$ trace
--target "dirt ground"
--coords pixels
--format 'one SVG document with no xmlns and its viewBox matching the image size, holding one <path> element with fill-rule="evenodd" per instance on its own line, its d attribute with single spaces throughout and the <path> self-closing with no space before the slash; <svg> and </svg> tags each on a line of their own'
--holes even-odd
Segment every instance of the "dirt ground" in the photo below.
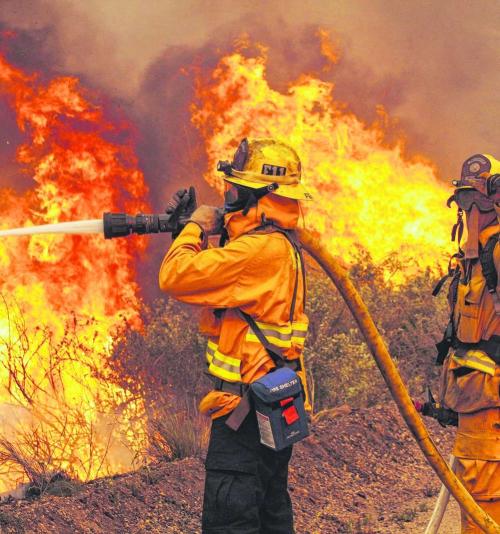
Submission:
<svg viewBox="0 0 500 534">
<path fill-rule="evenodd" d="M 309 438 L 295 447 L 290 473 L 290 491 L 294 504 L 297 534 L 304 534 L 372 534 L 423 533 L 433 508 L 440 485 L 405 426 L 395 407 L 390 406 L 358 410 L 342 407 L 326 415 L 315 424 Z M 28 534 L 195 533 L 199 532 L 204 473 L 202 460 L 192 458 L 161 464 L 129 474 L 97 480 L 79 487 L 61 488 L 60 494 L 73 493 L 69 496 L 44 495 L 40 499 L 5 502 L 0 505 L 0 532 L 7 534 Z M 429 425 L 434 440 L 445 456 L 449 453 L 454 430 L 443 429 L 431 421 Z M 440 534 L 454 534 L 459 532 L 459 514 L 457 504 L 451 501 Z"/>
<path fill-rule="evenodd" d="M 440 527 L 439 534 L 460 534 L 460 508 L 454 499 L 451 498 L 448 505 Z M 409 530 L 406 532 L 424 533 L 427 525 L 432 513 L 432 508 L 431 506 L 427 512 L 419 515 L 413 522 L 408 525 Z"/>
</svg>

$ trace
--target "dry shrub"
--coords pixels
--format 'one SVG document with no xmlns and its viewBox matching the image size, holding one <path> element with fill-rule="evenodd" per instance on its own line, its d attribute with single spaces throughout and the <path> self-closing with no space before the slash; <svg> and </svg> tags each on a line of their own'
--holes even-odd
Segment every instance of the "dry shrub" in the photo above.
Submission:
<svg viewBox="0 0 500 534">
<path fill-rule="evenodd" d="M 178 411 L 174 411 L 167 407 L 163 407 L 152 416 L 149 421 L 149 454 L 153 459 L 170 461 L 190 457 L 201 457 L 206 449 L 210 431 L 209 420 L 206 416 L 202 416 L 193 409 Z"/>
<path fill-rule="evenodd" d="M 46 492 L 53 494 L 73 494 L 78 486 L 76 482 L 72 481 L 67 473 L 54 469 L 54 459 L 51 455 L 52 444 L 47 441 L 46 437 L 35 431 L 31 433 L 24 431 L 21 435 L 17 435 L 15 441 L 0 437 L 0 472 L 5 472 L 11 480 L 17 475 L 17 479 L 24 482 L 24 495 L 30 497 L 39 496 Z"/>
<path fill-rule="evenodd" d="M 111 360 L 114 370 L 115 379 L 120 385 L 124 385 L 145 398 L 148 406 L 155 407 L 182 405 L 203 394 L 209 387 L 209 383 L 204 374 L 206 367 L 205 359 L 206 339 L 198 334 L 198 316 L 196 308 L 182 304 L 170 298 L 157 299 L 151 306 L 143 305 L 141 315 L 144 326 L 144 331 L 134 331 L 126 326 L 115 340 Z"/>
<path fill-rule="evenodd" d="M 87 481 L 96 477 L 112 474 L 108 460 L 114 429 L 109 428 L 109 434 L 103 438 L 102 434 L 97 432 L 92 421 L 87 421 L 83 412 L 68 407 L 68 412 L 63 418 L 43 421 L 33 419 L 29 422 L 25 421 L 22 425 L 4 430 L 0 433 L 0 478 L 4 481 L 9 481 L 11 485 L 24 484 L 28 496 L 40 495 L 56 486 L 61 488 L 71 481 Z M 74 421 L 70 424 L 69 419 L 78 416 L 78 424 Z"/>
<path fill-rule="evenodd" d="M 44 454 L 40 454 L 40 450 L 32 448 L 30 442 L 27 447 L 18 440 L 12 441 L 6 438 L 0 438 L 0 464 L 2 471 L 6 471 L 11 479 L 13 475 L 17 475 L 18 480 L 29 481 L 29 485 L 38 489 L 39 493 L 43 493 L 50 483 L 53 474 L 44 459 Z"/>
<path fill-rule="evenodd" d="M 151 306 L 143 306 L 142 317 L 145 326 L 142 333 L 125 328 L 115 342 L 112 359 L 117 383 L 133 384 L 134 391 L 141 394 L 146 401 L 148 422 L 148 446 L 145 457 L 169 461 L 190 456 L 200 456 L 207 445 L 210 419 L 199 414 L 195 406 L 199 400 L 211 387 L 210 380 L 205 376 L 206 366 L 205 359 L 206 339 L 198 334 L 198 316 L 195 308 L 181 304 L 170 298 L 156 300 Z"/>
<path fill-rule="evenodd" d="M 0 337 L 0 374 L 3 390 L 0 405 L 0 481 L 4 489 L 12 489 L 16 484 L 28 483 L 33 495 L 43 493 L 55 483 L 62 487 L 62 480 L 72 479 L 84 481 L 114 473 L 129 461 L 131 466 L 135 454 L 134 443 L 128 441 L 127 433 L 134 432 L 134 439 L 139 450 L 142 437 L 140 431 L 143 418 L 141 399 L 133 395 L 127 390 L 118 388 L 109 379 L 110 371 L 106 369 L 106 355 L 98 352 L 95 342 L 97 334 L 92 320 L 80 320 L 75 317 L 57 337 L 48 327 L 28 327 L 20 308 L 4 299 L 4 317 L 8 318 L 7 328 Z"/>
</svg>

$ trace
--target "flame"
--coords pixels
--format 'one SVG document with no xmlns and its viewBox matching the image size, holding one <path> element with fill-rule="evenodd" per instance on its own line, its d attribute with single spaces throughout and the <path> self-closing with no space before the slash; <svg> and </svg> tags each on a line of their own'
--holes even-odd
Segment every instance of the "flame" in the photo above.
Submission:
<svg viewBox="0 0 500 534">
<path fill-rule="evenodd" d="M 0 241 L 0 404 L 1 436 L 16 444 L 20 452 L 35 448 L 46 457 L 47 469 L 61 469 L 82 479 L 128 470 L 143 434 L 142 403 L 113 382 L 106 360 L 114 329 L 125 320 L 138 324 L 138 299 L 132 256 L 143 241 L 116 240 L 106 241 L 100 236 L 54 236 L 4 239 Z M 105 110 L 92 102 L 92 97 L 73 77 L 59 77 L 44 84 L 36 74 L 27 74 L 10 64 L 0 54 L 0 98 L 5 99 L 14 112 L 25 141 L 17 150 L 17 159 L 23 170 L 32 176 L 35 186 L 21 195 L 8 188 L 0 189 L 0 225 L 5 228 L 99 217 L 103 211 L 126 211 L 135 213 L 145 208 L 140 200 L 147 192 L 134 152 L 130 126 L 121 117 L 110 119 Z M 8 464 L 0 479 L 0 490 L 9 488 L 24 477 Z"/>
<path fill-rule="evenodd" d="M 321 54 L 327 61 L 322 69 L 325 73 L 330 70 L 334 64 L 338 63 L 339 59 L 338 46 L 333 45 L 331 35 L 329 31 L 323 28 L 319 28 L 316 33 L 316 35 L 319 39 L 320 43 L 320 50 Z"/>
<path fill-rule="evenodd" d="M 126 471 L 132 466 L 135 452 L 144 447 L 144 403 L 115 381 L 107 362 L 114 330 L 124 319 L 139 326 L 137 287 L 132 259 L 143 241 L 105 240 L 98 236 L 66 236 L 54 235 L 0 240 L 0 467 L 0 491 L 23 479 L 13 463 L 2 463 L 2 440 L 5 436 L 20 452 L 33 447 L 45 457 L 48 469 L 60 469 L 82 479 Z M 316 199 L 305 206 L 306 224 L 320 231 L 330 251 L 352 261 L 360 244 L 379 262 L 396 252 L 403 262 L 433 267 L 440 252 L 449 251 L 448 236 L 453 214 L 443 207 L 449 191 L 437 178 L 435 167 L 422 156 L 407 156 L 403 137 L 390 144 L 385 137 L 390 119 L 380 106 L 378 122 L 366 124 L 334 98 L 334 84 L 312 74 L 302 75 L 284 93 L 270 88 L 266 78 L 266 48 L 258 44 L 255 56 L 242 53 L 248 42 L 241 38 L 238 50 L 221 58 L 216 68 L 208 73 L 196 71 L 196 102 L 191 105 L 192 121 L 203 135 L 210 170 L 215 168 L 218 159 L 230 159 L 242 137 L 274 137 L 292 145 L 302 157 L 303 179 Z M 96 103 L 97 97 L 84 90 L 75 77 L 59 77 L 45 83 L 37 73 L 26 73 L 8 63 L 0 51 L 0 98 L 10 104 L 25 140 L 16 152 L 20 168 L 33 178 L 34 186 L 22 194 L 6 187 L 0 190 L 0 226 L 4 228 L 94 218 L 104 211 L 145 211 L 140 199 L 148 192 L 133 149 L 133 131 L 127 122 Z M 319 29 L 317 35 L 320 42 L 321 72 L 334 71 L 339 56 L 326 31 Z M 221 193 L 223 179 L 212 170 L 205 172 L 205 179 Z"/>
<path fill-rule="evenodd" d="M 369 126 L 347 110 L 346 104 L 334 100 L 334 84 L 310 75 L 303 75 L 283 93 L 271 88 L 266 79 L 266 48 L 259 47 L 260 53 L 247 58 L 240 49 L 222 58 L 214 70 L 208 74 L 197 71 L 196 101 L 191 108 L 193 124 L 199 129 L 205 140 L 209 171 L 205 172 L 205 179 L 222 193 L 222 178 L 213 171 L 219 159 L 231 159 L 240 140 L 245 137 L 272 137 L 291 144 L 301 157 L 304 182 L 314 194 L 314 202 L 302 203 L 307 212 L 306 224 L 320 232 L 332 253 L 352 260 L 358 244 L 368 251 L 376 262 L 384 261 L 391 253 L 397 253 L 402 262 L 416 264 L 418 268 L 435 265 L 440 255 L 450 251 L 449 231 L 454 215 L 444 206 L 449 190 L 437 179 L 435 166 L 421 156 L 407 157 L 403 137 L 390 145 L 386 140 L 386 129 L 389 119 L 382 107 L 378 108 L 379 120 Z M 320 50 L 333 68 L 338 56 L 325 31 L 319 30 Z"/>
</svg>

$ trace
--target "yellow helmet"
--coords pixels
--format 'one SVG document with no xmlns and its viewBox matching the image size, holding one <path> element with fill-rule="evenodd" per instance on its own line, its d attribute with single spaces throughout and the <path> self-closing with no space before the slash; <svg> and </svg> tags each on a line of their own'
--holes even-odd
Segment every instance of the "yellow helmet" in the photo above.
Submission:
<svg viewBox="0 0 500 534">
<path fill-rule="evenodd" d="M 244 138 L 241 142 L 236 152 L 232 163 L 225 161 L 219 161 L 217 169 L 226 175 L 224 179 L 228 182 L 254 189 L 260 189 L 267 188 L 268 192 L 288 198 L 300 200 L 312 200 L 312 196 L 301 182 L 301 163 L 299 157 L 294 149 L 283 142 L 270 138 L 262 138 L 248 139 Z"/>
</svg>

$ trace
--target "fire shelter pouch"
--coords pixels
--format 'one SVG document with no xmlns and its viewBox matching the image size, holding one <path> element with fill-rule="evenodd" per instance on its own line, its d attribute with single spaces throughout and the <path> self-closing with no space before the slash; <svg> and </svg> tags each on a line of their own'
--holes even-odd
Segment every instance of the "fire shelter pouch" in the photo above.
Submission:
<svg viewBox="0 0 500 534">
<path fill-rule="evenodd" d="M 303 439 L 309 435 L 307 420 L 304 405 L 303 391 L 301 381 L 296 372 L 286 367 L 282 367 L 271 372 L 252 383 L 250 387 L 252 394 L 260 435 L 260 440 L 262 444 L 276 451 L 280 451 L 290 445 Z"/>
</svg>

